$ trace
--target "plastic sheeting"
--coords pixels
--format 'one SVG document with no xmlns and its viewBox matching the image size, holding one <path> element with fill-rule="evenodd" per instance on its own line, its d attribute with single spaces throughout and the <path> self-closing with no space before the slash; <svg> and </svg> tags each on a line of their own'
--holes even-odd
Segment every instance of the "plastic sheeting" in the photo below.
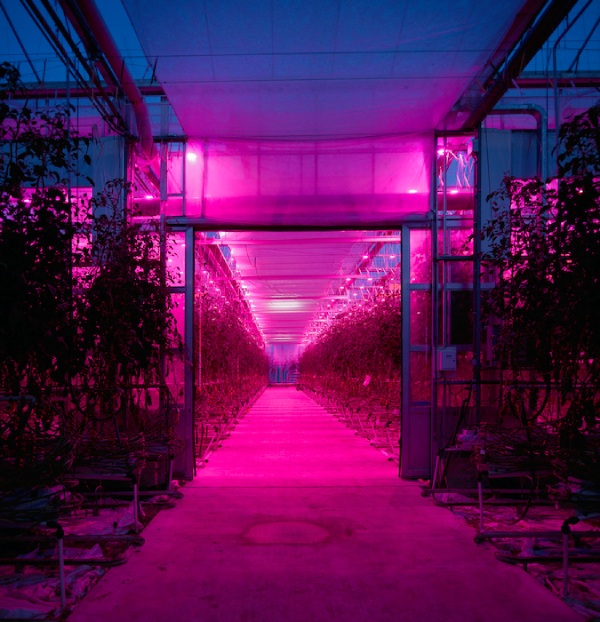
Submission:
<svg viewBox="0 0 600 622">
<path fill-rule="evenodd" d="M 312 226 L 367 228 L 383 228 L 396 225 L 407 218 L 426 214 L 430 208 L 430 184 L 434 142 L 432 135 L 415 135 L 406 137 L 336 141 L 239 141 L 192 143 L 188 145 L 186 161 L 186 186 L 188 190 L 185 205 L 180 200 L 172 201 L 168 210 L 170 216 L 179 215 L 197 219 L 208 228 L 273 227 L 277 228 Z M 170 162 L 172 178 L 179 178 L 177 168 L 183 164 L 183 155 Z"/>
<path fill-rule="evenodd" d="M 505 0 L 499 3 L 476 0 L 415 2 L 408 0 L 347 0 L 257 1 L 250 3 L 237 0 L 204 1 L 178 0 L 174 11 L 162 0 L 122 0 L 143 50 L 187 136 L 209 138 L 256 138 L 321 139 L 396 135 L 440 129 L 457 129 L 454 118 L 452 128 L 442 122 L 481 70 L 496 66 L 543 4 L 544 0 Z"/>
</svg>

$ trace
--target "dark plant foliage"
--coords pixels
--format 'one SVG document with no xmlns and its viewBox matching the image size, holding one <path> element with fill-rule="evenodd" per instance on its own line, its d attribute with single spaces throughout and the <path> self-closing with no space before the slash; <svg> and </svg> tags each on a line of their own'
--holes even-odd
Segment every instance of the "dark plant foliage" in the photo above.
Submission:
<svg viewBox="0 0 600 622">
<path fill-rule="evenodd" d="M 68 376 L 74 371 L 72 357 L 76 328 L 73 322 L 71 263 L 72 240 L 75 230 L 72 219 L 72 208 L 67 189 L 70 176 L 75 174 L 78 157 L 87 148 L 88 140 L 73 135 L 70 129 L 68 106 L 34 113 L 26 104 L 16 106 L 10 99 L 12 94 L 22 91 L 18 71 L 7 63 L 0 66 L 0 397 L 0 442 L 2 447 L 1 490 L 34 482 L 38 487 L 47 484 L 70 463 L 74 441 L 66 432 L 67 423 L 55 399 L 59 388 L 64 391 Z"/>
<path fill-rule="evenodd" d="M 268 360 L 263 346 L 254 338 L 245 325 L 238 307 L 240 303 L 205 289 L 202 294 L 200 313 L 201 383 L 205 388 L 216 382 L 219 386 L 218 392 L 224 399 L 228 394 L 233 398 L 239 398 L 238 393 L 248 378 L 260 379 L 261 384 L 265 383 L 268 372 Z"/>
<path fill-rule="evenodd" d="M 369 306 L 359 307 L 340 315 L 319 337 L 315 342 L 307 347 L 300 359 L 301 382 L 312 385 L 311 378 L 318 379 L 320 383 L 342 385 L 354 394 L 376 392 L 381 388 L 381 384 L 399 378 L 401 366 L 401 327 L 400 296 L 396 294 L 388 294 Z M 364 383 L 368 375 L 369 381 Z"/>
<path fill-rule="evenodd" d="M 76 392 L 82 396 L 85 406 L 82 410 L 90 417 L 99 412 L 103 418 L 119 414 L 121 426 L 129 426 L 128 415 L 138 414 L 132 387 L 161 384 L 163 362 L 184 349 L 176 329 L 172 312 L 168 277 L 160 251 L 161 233 L 157 224 L 133 222 L 123 210 L 130 187 L 119 179 L 108 184 L 90 203 L 92 215 L 87 224 L 79 229 L 78 235 L 88 241 L 76 258 L 76 265 L 81 266 L 75 298 L 77 326 L 77 350 L 86 356 L 78 375 Z M 137 417 L 134 421 L 138 430 L 143 426 Z"/>
<path fill-rule="evenodd" d="M 35 113 L 26 106 L 14 107 L 8 99 L 10 94 L 19 90 L 19 73 L 13 66 L 2 64 L 0 70 L 0 385 L 13 396 L 25 391 L 37 398 L 48 384 L 64 381 L 70 369 L 69 353 L 73 339 L 71 292 L 71 243 L 75 230 L 72 220 L 72 204 L 67 190 L 69 176 L 75 173 L 78 156 L 88 145 L 88 140 L 73 135 L 69 122 L 70 108 L 59 107 L 50 111 Z"/>
<path fill-rule="evenodd" d="M 93 430 L 98 433 L 98 420 L 110 419 L 113 433 L 128 429 L 139 406 L 134 388 L 141 383 L 161 384 L 163 360 L 181 350 L 174 328 L 166 273 L 159 252 L 160 232 L 155 227 L 134 223 L 127 209 L 128 185 L 121 181 L 112 182 L 92 199 L 73 200 L 70 185 L 78 185 L 78 162 L 91 163 L 86 151 L 90 140 L 73 132 L 68 106 L 33 111 L 21 95 L 16 104 L 10 96 L 22 90 L 17 69 L 2 63 L 0 72 L 0 437 L 2 459 L 0 491 L 49 483 L 70 465 L 81 437 Z M 144 420 L 136 418 L 136 431 L 143 430 Z"/>
<path fill-rule="evenodd" d="M 545 397 L 540 395 L 524 412 L 524 419 L 534 420 L 543 412 L 552 386 L 558 391 L 561 406 L 559 426 L 565 443 L 572 443 L 582 430 L 595 427 L 599 414 L 598 392 L 600 388 L 600 324 L 598 320 L 600 296 L 600 104 L 562 125 L 559 135 L 559 178 L 552 184 L 536 179 L 525 181 L 507 177 L 500 189 L 490 196 L 496 213 L 482 233 L 491 243 L 490 251 L 482 258 L 496 271 L 497 284 L 485 302 L 489 321 L 500 320 L 496 351 L 497 358 L 517 383 L 528 371 L 530 380 L 543 383 L 546 387 Z"/>
<path fill-rule="evenodd" d="M 200 298 L 196 307 L 196 324 L 199 328 L 199 338 L 195 344 L 196 356 L 200 360 L 197 368 L 195 409 L 194 413 L 196 434 L 194 444 L 196 458 L 202 459 L 210 449 L 218 446 L 222 438 L 228 434 L 248 405 L 256 398 L 267 382 L 268 370 L 268 361 L 262 340 L 247 306 L 235 288 L 217 287 L 209 276 L 205 285 L 199 288 Z M 206 273 L 215 276 L 214 269 L 223 264 L 206 261 Z M 212 248 L 205 258 L 219 262 L 222 258 L 221 254 L 212 253 Z"/>
</svg>

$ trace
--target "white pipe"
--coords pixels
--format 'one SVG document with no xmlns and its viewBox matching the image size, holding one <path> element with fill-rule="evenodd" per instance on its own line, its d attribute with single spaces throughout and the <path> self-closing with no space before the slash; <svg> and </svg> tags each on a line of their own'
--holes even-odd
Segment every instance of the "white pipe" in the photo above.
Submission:
<svg viewBox="0 0 600 622">
<path fill-rule="evenodd" d="M 153 138 L 149 114 L 143 97 L 119 50 L 96 5 L 94 0 L 77 0 L 76 5 L 77 9 L 85 21 L 90 33 L 95 40 L 119 82 L 117 86 L 121 88 L 131 104 L 134 112 L 139 140 L 140 154 L 150 165 L 158 156 Z M 79 31 L 80 27 L 72 10 L 70 0 L 58 0 L 75 28 Z"/>
</svg>

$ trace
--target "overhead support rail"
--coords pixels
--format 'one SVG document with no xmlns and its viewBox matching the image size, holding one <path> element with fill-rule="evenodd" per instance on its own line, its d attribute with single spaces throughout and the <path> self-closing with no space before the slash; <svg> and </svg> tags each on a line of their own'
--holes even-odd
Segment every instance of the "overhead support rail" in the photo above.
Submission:
<svg viewBox="0 0 600 622">
<path fill-rule="evenodd" d="M 513 80 L 513 86 L 519 89 L 552 89 L 555 85 L 559 89 L 600 88 L 600 77 L 596 75 L 586 75 L 586 72 L 568 72 L 564 73 L 562 72 L 553 77 L 546 74 L 528 73 L 524 73 L 519 77 Z"/>
<path fill-rule="evenodd" d="M 105 84 L 100 78 L 94 67 L 80 49 L 54 8 L 48 0 L 42 0 L 42 3 L 47 12 L 47 16 L 42 12 L 34 0 L 21 0 L 21 3 L 31 18 L 57 55 L 81 88 L 88 93 L 89 98 L 109 127 L 118 133 L 127 133 L 127 125 L 119 108 L 107 93 Z M 79 68 L 83 68 L 84 74 Z M 106 75 L 111 75 L 108 71 Z"/>
<path fill-rule="evenodd" d="M 139 144 L 139 154 L 144 162 L 143 166 L 152 182 L 158 184 L 158 175 L 150 166 L 157 160 L 158 152 L 155 146 L 148 110 L 144 99 L 145 95 L 162 95 L 162 89 L 147 89 L 148 85 L 138 86 L 117 47 L 93 0 L 59 0 L 59 4 L 79 39 L 75 39 L 63 16 L 58 13 L 53 2 L 43 0 L 39 3 L 32 0 L 20 0 L 23 6 L 75 81 L 74 89 L 67 85 L 59 85 L 55 88 L 51 85 L 38 85 L 27 95 L 37 99 L 44 97 L 87 97 L 110 129 L 118 134 L 134 140 Z M 134 112 L 136 129 L 132 129 L 119 98 L 126 97 Z M 86 51 L 81 50 L 81 43 Z"/>
<path fill-rule="evenodd" d="M 191 226 L 198 231 L 208 231 L 223 230 L 232 232 L 251 231 L 288 232 L 337 231 L 391 230 L 399 230 L 403 223 L 412 221 L 419 222 L 427 221 L 432 219 L 431 213 L 413 217 L 404 215 L 400 218 L 383 222 L 363 220 L 359 223 L 325 224 L 280 225 L 276 223 L 267 225 L 236 222 L 208 222 L 200 217 L 166 217 L 166 224 L 171 227 L 180 227 Z"/>
<path fill-rule="evenodd" d="M 158 156 L 154 143 L 148 111 L 141 93 L 93 0 L 58 0 L 64 12 L 88 50 L 96 53 L 99 57 L 95 64 L 107 82 L 123 92 L 130 102 L 135 114 L 141 154 L 149 164 Z"/>
<path fill-rule="evenodd" d="M 460 124 L 463 131 L 472 130 L 478 126 L 500 100 L 522 71 L 569 13 L 578 0 L 552 0 L 547 3 L 529 3 L 529 5 L 538 5 L 538 10 L 528 14 L 529 20 L 524 22 L 522 15 L 518 16 L 510 31 L 521 31 L 519 38 L 508 48 L 501 44 L 497 50 L 510 50 L 499 63 L 489 60 L 483 72 L 476 76 L 466 93 L 454 108 L 454 114 L 469 110 L 467 118 Z"/>
<path fill-rule="evenodd" d="M 95 88 L 72 87 L 62 82 L 53 83 L 45 82 L 43 86 L 33 83 L 25 83 L 23 93 L 16 93 L 11 96 L 13 100 L 25 99 L 29 100 L 46 99 L 66 99 L 95 98 L 107 95 L 114 98 L 120 94 L 117 86 L 107 84 L 103 86 L 102 90 Z M 160 97 L 164 96 L 164 90 L 160 85 L 146 81 L 136 81 L 137 88 L 144 97 Z M 173 142 L 173 137 L 169 137 L 164 139 Z"/>
</svg>

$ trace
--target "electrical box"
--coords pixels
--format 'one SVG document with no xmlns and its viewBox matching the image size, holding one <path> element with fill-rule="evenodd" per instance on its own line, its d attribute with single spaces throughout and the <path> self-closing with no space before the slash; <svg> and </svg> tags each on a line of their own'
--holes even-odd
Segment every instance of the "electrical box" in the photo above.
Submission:
<svg viewBox="0 0 600 622">
<path fill-rule="evenodd" d="M 451 371 L 456 371 L 457 362 L 456 359 L 456 347 L 446 347 L 438 349 L 438 369 L 440 372 Z"/>
</svg>

